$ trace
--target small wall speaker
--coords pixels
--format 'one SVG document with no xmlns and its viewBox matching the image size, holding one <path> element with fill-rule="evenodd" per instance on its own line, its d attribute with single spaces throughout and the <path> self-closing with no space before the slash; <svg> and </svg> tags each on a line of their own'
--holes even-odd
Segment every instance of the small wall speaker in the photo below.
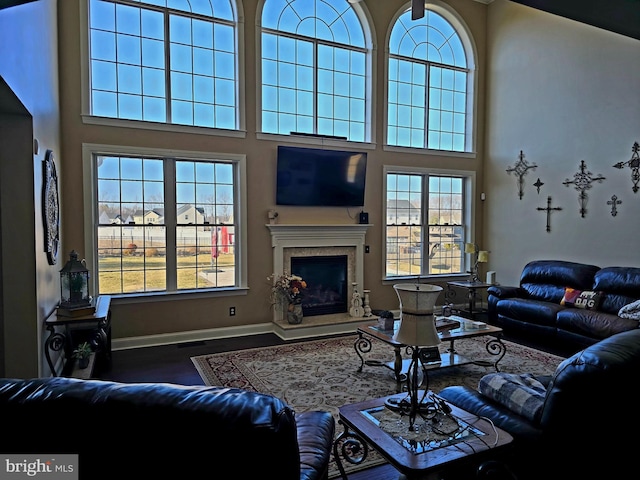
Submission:
<svg viewBox="0 0 640 480">
<path fill-rule="evenodd" d="M 496 280 L 496 272 L 494 271 L 488 271 L 486 274 L 486 283 L 491 284 L 495 284 Z"/>
</svg>

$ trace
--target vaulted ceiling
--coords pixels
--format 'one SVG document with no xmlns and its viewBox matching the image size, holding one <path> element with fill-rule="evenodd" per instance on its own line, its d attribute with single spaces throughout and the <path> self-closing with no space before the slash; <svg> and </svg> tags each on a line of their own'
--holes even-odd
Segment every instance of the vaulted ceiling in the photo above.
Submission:
<svg viewBox="0 0 640 480">
<path fill-rule="evenodd" d="M 6 8 L 22 4 L 31 2 L 36 0 L 0 0 L 0 9 Z"/>
<path fill-rule="evenodd" d="M 512 0 L 512 1 L 600 28 L 640 40 L 640 0 Z"/>
<path fill-rule="evenodd" d="M 637 39 L 640 39 L 640 0 L 512 0 L 512 1 L 567 18 Z M 0 0 L 0 9 L 31 2 L 35 0 Z M 483 3 L 490 3 L 494 0 L 474 0 Z M 412 0 L 412 4 L 420 4 L 419 0 Z M 362 0 L 348 0 L 353 3 Z"/>
</svg>

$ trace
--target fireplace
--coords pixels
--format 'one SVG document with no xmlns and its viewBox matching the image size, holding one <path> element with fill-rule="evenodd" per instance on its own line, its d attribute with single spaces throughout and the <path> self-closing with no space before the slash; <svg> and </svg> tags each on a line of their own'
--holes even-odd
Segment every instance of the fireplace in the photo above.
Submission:
<svg viewBox="0 0 640 480">
<path fill-rule="evenodd" d="M 305 316 L 312 316 L 348 312 L 348 255 L 323 255 L 321 256 L 308 256 L 290 257 L 291 273 L 301 277 L 308 283 L 303 295 L 303 312 Z"/>
<path fill-rule="evenodd" d="M 319 310 L 304 308 L 304 316 L 313 318 L 315 323 L 326 321 L 334 325 L 337 321 L 347 324 L 352 320 L 347 311 L 355 283 L 359 291 L 365 288 L 364 281 L 364 262 L 365 236 L 370 224 L 344 224 L 340 225 L 322 224 L 269 224 L 265 226 L 270 230 L 273 252 L 273 272 L 277 275 L 287 272 L 299 275 L 310 284 L 319 281 L 314 279 L 316 273 L 298 271 L 299 258 L 306 259 L 301 262 L 329 262 L 311 268 L 320 272 L 327 270 L 337 276 L 333 281 L 333 296 L 340 295 L 340 300 L 333 302 L 319 302 L 309 299 L 307 303 L 318 303 Z M 292 328 L 286 321 L 285 312 L 275 308 L 274 313 L 274 322 L 283 324 L 287 328 Z M 319 282 L 325 282 L 324 278 L 320 277 Z M 311 292 L 305 292 L 305 298 Z M 303 326 L 309 324 L 303 321 Z M 342 273 L 335 273 L 339 269 Z M 336 266 L 339 261 L 340 267 Z M 342 263 L 346 261 L 346 266 Z"/>
</svg>

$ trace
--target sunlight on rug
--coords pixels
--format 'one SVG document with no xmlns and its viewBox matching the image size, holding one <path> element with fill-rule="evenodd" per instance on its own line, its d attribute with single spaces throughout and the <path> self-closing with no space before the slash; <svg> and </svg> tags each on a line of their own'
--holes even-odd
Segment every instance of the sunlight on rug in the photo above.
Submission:
<svg viewBox="0 0 640 480">
<path fill-rule="evenodd" d="M 341 426 L 337 424 L 339 406 L 396 393 L 392 370 L 381 367 L 364 366 L 362 372 L 357 371 L 361 362 L 353 347 L 358 335 L 350 335 L 340 338 L 317 340 L 192 357 L 192 361 L 206 385 L 241 388 L 270 394 L 283 399 L 297 411 L 322 410 L 330 411 L 336 419 L 336 434 L 342 433 Z M 515 373 L 552 374 L 562 358 L 504 340 L 508 352 L 499 364 L 501 372 Z M 430 371 L 428 378 L 428 388 L 436 392 L 449 385 L 467 385 L 475 389 L 482 375 L 496 370 L 470 364 Z M 456 342 L 456 351 L 477 360 L 491 359 L 485 348 L 486 338 L 472 338 Z M 392 347 L 380 342 L 373 342 L 371 351 L 364 358 L 390 362 L 394 359 Z M 345 465 L 347 473 L 381 464 L 384 460 L 377 452 L 371 451 L 364 464 L 355 466 Z M 339 477 L 339 471 L 333 457 L 330 465 L 329 478 Z M 442 353 L 449 347 L 447 343 L 440 346 Z"/>
</svg>

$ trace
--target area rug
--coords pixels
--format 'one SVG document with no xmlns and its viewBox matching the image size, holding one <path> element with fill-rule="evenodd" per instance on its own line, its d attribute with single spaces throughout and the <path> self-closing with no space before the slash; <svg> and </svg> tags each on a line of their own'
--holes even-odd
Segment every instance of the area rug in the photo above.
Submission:
<svg viewBox="0 0 640 480">
<path fill-rule="evenodd" d="M 336 420 L 336 435 L 343 431 L 337 423 L 339 406 L 369 399 L 394 394 L 396 384 L 390 369 L 364 365 L 361 373 L 357 371 L 362 363 L 354 348 L 357 334 L 337 338 L 306 341 L 277 346 L 250 349 L 192 357 L 195 366 L 206 385 L 241 388 L 271 394 L 284 400 L 298 412 L 313 410 L 326 410 L 332 412 Z M 514 373 L 552 374 L 563 358 L 504 340 L 507 352 L 499 364 L 500 371 Z M 467 385 L 475 389 L 481 377 L 495 369 L 472 364 L 429 371 L 427 387 L 437 393 L 447 385 Z M 492 360 L 485 347 L 487 339 L 482 337 L 459 340 L 455 345 L 457 352 L 478 360 Z M 363 357 L 390 363 L 394 359 L 392 347 L 378 341 L 372 341 L 371 350 Z M 370 450 L 367 459 L 359 465 L 344 464 L 347 473 L 385 463 L 377 452 Z M 333 457 L 330 465 L 329 478 L 335 478 L 341 475 Z M 440 347 L 443 353 L 450 344 L 442 343 Z"/>
</svg>

